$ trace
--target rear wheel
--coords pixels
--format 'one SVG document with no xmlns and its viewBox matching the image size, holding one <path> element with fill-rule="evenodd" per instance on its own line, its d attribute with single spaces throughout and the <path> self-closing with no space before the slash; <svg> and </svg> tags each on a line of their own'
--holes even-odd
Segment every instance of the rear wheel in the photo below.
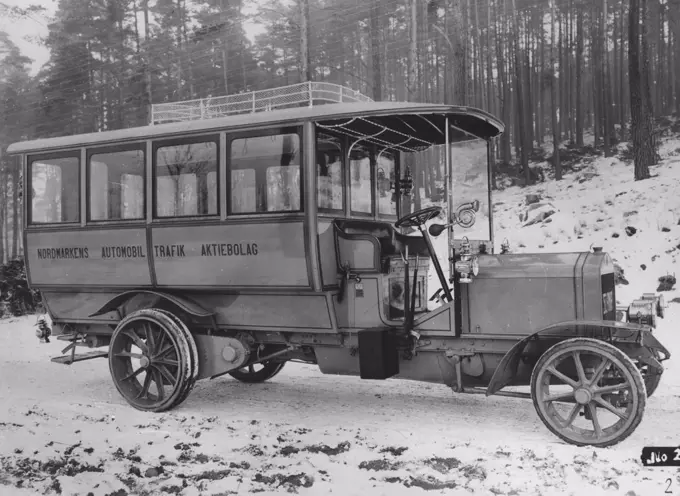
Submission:
<svg viewBox="0 0 680 496">
<path fill-rule="evenodd" d="M 109 348 L 109 366 L 112 378 L 118 391 L 131 406 L 141 411 L 160 412 L 174 408 L 184 401 L 194 386 L 198 372 L 198 356 L 193 338 L 182 322 L 167 311 L 155 309 L 143 309 L 126 316 L 118 325 L 112 336 Z"/>
<path fill-rule="evenodd" d="M 640 371 L 630 358 L 617 348 L 605 342 L 587 338 L 572 338 L 554 345 L 541 356 L 532 373 L 531 388 L 533 402 L 539 417 L 549 430 L 568 443 L 581 446 L 588 445 L 603 447 L 617 444 L 632 434 L 642 420 L 647 396 L 644 380 Z"/>
<path fill-rule="evenodd" d="M 285 362 L 264 361 L 264 362 L 249 365 L 245 367 L 228 372 L 233 377 L 238 380 L 245 383 L 260 383 L 272 378 L 280 372 L 285 365 Z"/>
</svg>

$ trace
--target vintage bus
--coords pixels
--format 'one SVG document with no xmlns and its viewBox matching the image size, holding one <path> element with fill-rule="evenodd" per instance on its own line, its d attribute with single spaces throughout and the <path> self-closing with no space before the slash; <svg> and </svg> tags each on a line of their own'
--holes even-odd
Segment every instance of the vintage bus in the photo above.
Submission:
<svg viewBox="0 0 680 496">
<path fill-rule="evenodd" d="M 196 381 L 228 374 L 244 383 L 271 380 L 289 360 L 316 364 L 324 374 L 357 375 L 364 379 L 400 378 L 448 384 L 457 392 L 518 395 L 532 398 L 539 417 L 554 434 L 572 444 L 607 446 L 624 440 L 641 422 L 647 395 L 655 389 L 669 353 L 656 339 L 649 324 L 616 321 L 614 274 L 611 258 L 604 252 L 523 254 L 498 253 L 493 236 L 488 143 L 504 131 L 501 121 L 478 109 L 442 104 L 372 101 L 344 88 L 324 83 L 307 83 L 285 89 L 154 107 L 155 121 L 148 126 L 14 143 L 7 151 L 23 155 L 25 262 L 30 285 L 41 292 L 52 327 L 39 329 L 71 343 L 54 362 L 69 364 L 91 358 L 107 358 L 114 386 L 131 406 L 144 411 L 165 411 L 185 401 Z M 660 312 L 658 298 L 637 306 L 647 315 Z M 530 392 L 500 391 L 505 388 L 525 385 Z M 93 350 L 76 354 L 76 347 L 89 347 Z"/>
</svg>

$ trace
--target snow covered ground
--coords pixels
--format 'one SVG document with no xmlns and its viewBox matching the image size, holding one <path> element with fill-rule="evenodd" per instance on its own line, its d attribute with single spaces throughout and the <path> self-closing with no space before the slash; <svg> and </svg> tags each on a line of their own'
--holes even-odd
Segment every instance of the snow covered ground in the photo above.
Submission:
<svg viewBox="0 0 680 496">
<path fill-rule="evenodd" d="M 32 319 L 21 318 L 0 323 L 0 495 L 31 494 L 95 495 L 154 494 L 211 495 L 294 492 L 310 495 L 490 494 L 549 495 L 588 494 L 651 495 L 664 493 L 670 479 L 672 494 L 680 494 L 680 470 L 641 467 L 640 454 L 643 445 L 677 445 L 679 440 L 680 381 L 677 362 L 671 360 L 656 395 L 649 399 L 644 421 L 624 443 L 608 449 L 583 449 L 564 444 L 540 423 L 529 400 L 457 395 L 444 386 L 394 380 L 382 382 L 322 375 L 312 366 L 290 364 L 268 384 L 246 385 L 227 377 L 201 383 L 179 409 L 166 414 L 145 414 L 128 407 L 114 389 L 104 360 L 94 360 L 67 367 L 49 362 L 64 343 L 39 344 L 31 329 Z M 680 352 L 680 304 L 670 304 L 668 315 L 657 331 L 660 339 L 677 357 Z"/>
<path fill-rule="evenodd" d="M 576 448 L 560 441 L 541 424 L 530 401 L 518 399 L 457 395 L 444 386 L 396 380 L 374 381 L 322 375 L 312 366 L 290 364 L 267 384 L 247 385 L 227 377 L 200 383 L 182 407 L 166 414 L 147 414 L 131 409 L 115 391 L 105 360 L 86 361 L 69 367 L 51 363 L 48 358 L 58 355 L 64 343 L 39 344 L 32 329 L 35 317 L 0 320 L 0 496 L 41 494 L 84 495 L 169 494 L 194 495 L 261 494 L 352 495 L 448 494 L 513 495 L 633 495 L 680 494 L 680 468 L 643 468 L 639 457 L 643 445 L 674 446 L 680 445 L 680 303 L 672 302 L 680 293 L 666 292 L 666 319 L 660 320 L 656 335 L 673 354 L 656 394 L 648 402 L 644 420 L 633 435 L 618 446 L 605 449 Z M 656 289 L 658 277 L 675 271 L 680 245 L 680 142 L 666 141 L 662 148 L 663 163 L 653 169 L 653 179 L 634 184 L 631 167 L 613 159 L 598 158 L 557 185 L 554 181 L 525 189 L 509 188 L 496 195 L 496 248 L 507 237 L 513 251 L 574 251 L 602 245 L 623 268 L 630 284 L 617 286 L 617 298 L 622 304 Z M 545 195 L 557 210 L 550 222 L 522 228 L 519 218 L 527 192 Z M 637 228 L 631 237 L 624 231 L 628 225 Z"/>
</svg>

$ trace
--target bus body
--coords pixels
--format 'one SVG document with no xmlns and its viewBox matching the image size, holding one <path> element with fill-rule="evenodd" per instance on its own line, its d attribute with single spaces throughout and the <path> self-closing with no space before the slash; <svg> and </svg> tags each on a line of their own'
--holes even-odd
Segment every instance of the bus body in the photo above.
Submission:
<svg viewBox="0 0 680 496">
<path fill-rule="evenodd" d="M 660 362 L 670 356 L 645 323 L 616 321 L 613 263 L 607 253 L 495 254 L 488 142 L 503 132 L 503 124 L 488 113 L 472 108 L 438 104 L 365 101 L 306 106 L 15 143 L 7 151 L 23 154 L 25 270 L 31 287 L 40 291 L 56 336 L 71 343 L 68 354 L 53 360 L 68 364 L 90 358 L 107 357 L 115 386 L 130 405 L 141 410 L 162 411 L 180 405 L 198 380 L 229 374 L 245 383 L 272 379 L 288 360 L 317 364 L 323 373 L 357 375 L 365 379 L 401 378 L 448 384 L 457 391 L 501 394 L 506 386 L 529 385 L 538 414 L 551 431 L 572 444 L 610 445 L 627 437 L 640 420 L 646 395 L 635 395 L 640 389 L 654 391 L 663 368 Z M 610 431 L 587 434 L 563 425 L 540 398 L 555 381 L 549 371 L 564 366 L 561 378 L 579 376 L 577 363 L 558 365 L 564 350 L 590 355 L 581 365 L 594 370 L 605 361 L 615 369 L 606 380 L 630 385 L 634 401 L 608 391 L 604 399 L 630 413 Z M 571 400 L 592 420 L 598 388 L 584 379 L 572 387 Z M 658 299 L 647 300 L 650 314 L 662 312 Z M 75 354 L 77 345 L 109 350 Z"/>
</svg>

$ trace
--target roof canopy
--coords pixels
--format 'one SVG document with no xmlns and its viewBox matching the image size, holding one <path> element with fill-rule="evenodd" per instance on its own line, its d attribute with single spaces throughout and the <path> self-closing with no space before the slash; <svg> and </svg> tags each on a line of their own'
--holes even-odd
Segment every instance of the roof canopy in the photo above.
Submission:
<svg viewBox="0 0 680 496">
<path fill-rule="evenodd" d="M 449 137 L 451 142 L 468 140 L 472 138 L 490 139 L 504 132 L 504 124 L 491 115 L 475 108 L 446 105 L 396 102 L 360 102 L 353 103 L 328 104 L 315 107 L 294 108 L 211 119 L 157 125 L 21 142 L 9 145 L 8 153 L 35 153 L 44 151 L 87 146 L 109 145 L 119 143 L 224 131 L 231 132 L 262 127 L 296 125 L 304 121 L 315 121 L 321 128 L 338 132 L 379 145 L 406 151 L 422 150 L 434 145 L 445 143 L 445 123 L 448 116 L 451 127 Z"/>
</svg>

